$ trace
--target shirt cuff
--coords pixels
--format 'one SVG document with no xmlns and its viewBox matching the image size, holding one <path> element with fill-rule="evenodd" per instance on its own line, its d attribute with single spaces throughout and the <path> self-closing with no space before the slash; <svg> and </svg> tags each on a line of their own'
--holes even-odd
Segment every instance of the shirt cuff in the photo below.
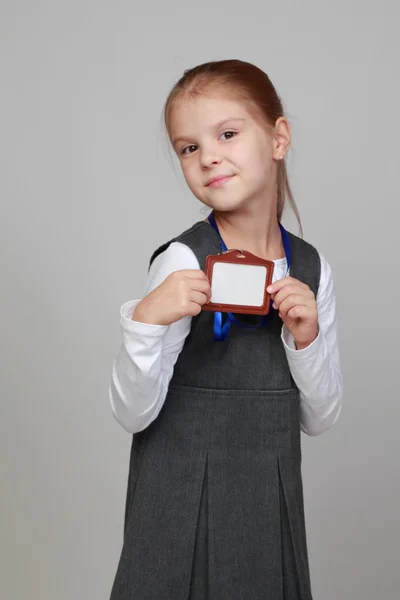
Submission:
<svg viewBox="0 0 400 600">
<path fill-rule="evenodd" d="M 282 327 L 281 338 L 285 348 L 286 353 L 292 359 L 308 359 L 318 353 L 320 348 L 322 335 L 320 329 L 316 338 L 310 345 L 305 348 L 300 350 L 296 349 L 295 341 L 292 335 L 288 329 L 284 324 Z"/>
<path fill-rule="evenodd" d="M 131 319 L 134 310 L 141 300 L 142 299 L 134 299 L 123 304 L 120 310 L 120 322 L 121 326 L 125 332 L 129 332 L 136 333 L 140 335 L 159 337 L 164 335 L 167 332 L 169 325 L 152 324 L 135 321 Z"/>
</svg>

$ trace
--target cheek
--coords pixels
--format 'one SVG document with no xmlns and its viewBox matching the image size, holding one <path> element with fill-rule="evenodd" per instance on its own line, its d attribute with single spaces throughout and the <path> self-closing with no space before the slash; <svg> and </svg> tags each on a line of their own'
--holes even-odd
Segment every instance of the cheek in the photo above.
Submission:
<svg viewBox="0 0 400 600">
<path fill-rule="evenodd" d="M 238 166 L 248 169 L 253 170 L 269 160 L 269 148 L 266 148 L 266 144 L 255 136 L 249 134 L 241 138 L 239 143 L 232 145 L 229 153 L 232 160 L 233 161 L 237 162 Z"/>
<path fill-rule="evenodd" d="M 254 181 L 257 180 L 264 179 L 269 173 L 272 161 L 271 149 L 265 144 L 258 143 L 253 145 L 251 149 L 241 155 L 241 164 L 250 178 Z"/>
<path fill-rule="evenodd" d="M 197 181 L 198 177 L 196 174 L 196 170 L 195 161 L 187 161 L 183 163 L 181 163 L 182 172 L 186 181 L 189 186 L 189 187 L 193 187 L 196 183 L 196 179 Z"/>
<path fill-rule="evenodd" d="M 249 152 L 249 150 L 237 152 L 232 158 L 232 162 L 237 165 L 241 172 L 243 177 L 247 180 L 252 180 L 259 179 L 261 174 L 265 173 L 267 160 L 265 156 L 259 151 L 255 151 Z"/>
</svg>

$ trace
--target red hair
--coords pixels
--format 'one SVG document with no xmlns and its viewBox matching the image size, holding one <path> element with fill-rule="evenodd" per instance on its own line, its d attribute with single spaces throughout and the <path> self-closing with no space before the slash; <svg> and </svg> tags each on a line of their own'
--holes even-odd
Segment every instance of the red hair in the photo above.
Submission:
<svg viewBox="0 0 400 600">
<path fill-rule="evenodd" d="M 263 122 L 271 131 L 275 126 L 277 119 L 284 116 L 284 112 L 281 100 L 267 74 L 253 64 L 238 60 L 232 59 L 205 63 L 185 71 L 183 75 L 173 87 L 168 96 L 164 108 L 164 118 L 166 129 L 169 134 L 171 108 L 177 97 L 182 95 L 191 97 L 219 89 L 235 98 L 248 104 L 248 108 L 257 116 L 262 118 Z M 288 201 L 298 221 L 301 232 L 302 230 L 299 212 L 290 187 L 285 160 L 280 160 L 277 166 L 277 213 L 278 221 L 281 221 L 286 201 Z"/>
</svg>

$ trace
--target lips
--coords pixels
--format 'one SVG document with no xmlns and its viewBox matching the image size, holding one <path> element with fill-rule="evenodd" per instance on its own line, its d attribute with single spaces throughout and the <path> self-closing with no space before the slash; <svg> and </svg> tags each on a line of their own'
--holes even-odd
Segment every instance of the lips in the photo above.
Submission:
<svg viewBox="0 0 400 600">
<path fill-rule="evenodd" d="M 223 175 L 215 176 L 206 183 L 206 187 L 212 186 L 216 186 L 221 185 L 226 181 L 234 177 L 234 175 L 227 174 Z"/>
</svg>

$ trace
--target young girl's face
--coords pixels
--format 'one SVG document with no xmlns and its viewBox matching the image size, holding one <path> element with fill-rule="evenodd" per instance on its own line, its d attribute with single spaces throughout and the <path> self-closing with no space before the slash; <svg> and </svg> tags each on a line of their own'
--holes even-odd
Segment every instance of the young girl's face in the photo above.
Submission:
<svg viewBox="0 0 400 600">
<path fill-rule="evenodd" d="M 216 210 L 225 211 L 237 210 L 250 202 L 265 201 L 276 188 L 276 161 L 279 157 L 274 139 L 254 118 L 242 103 L 219 96 L 200 96 L 194 99 L 178 99 L 172 108 L 170 116 L 170 138 L 181 165 L 186 182 L 193 193 L 202 203 Z"/>
</svg>

